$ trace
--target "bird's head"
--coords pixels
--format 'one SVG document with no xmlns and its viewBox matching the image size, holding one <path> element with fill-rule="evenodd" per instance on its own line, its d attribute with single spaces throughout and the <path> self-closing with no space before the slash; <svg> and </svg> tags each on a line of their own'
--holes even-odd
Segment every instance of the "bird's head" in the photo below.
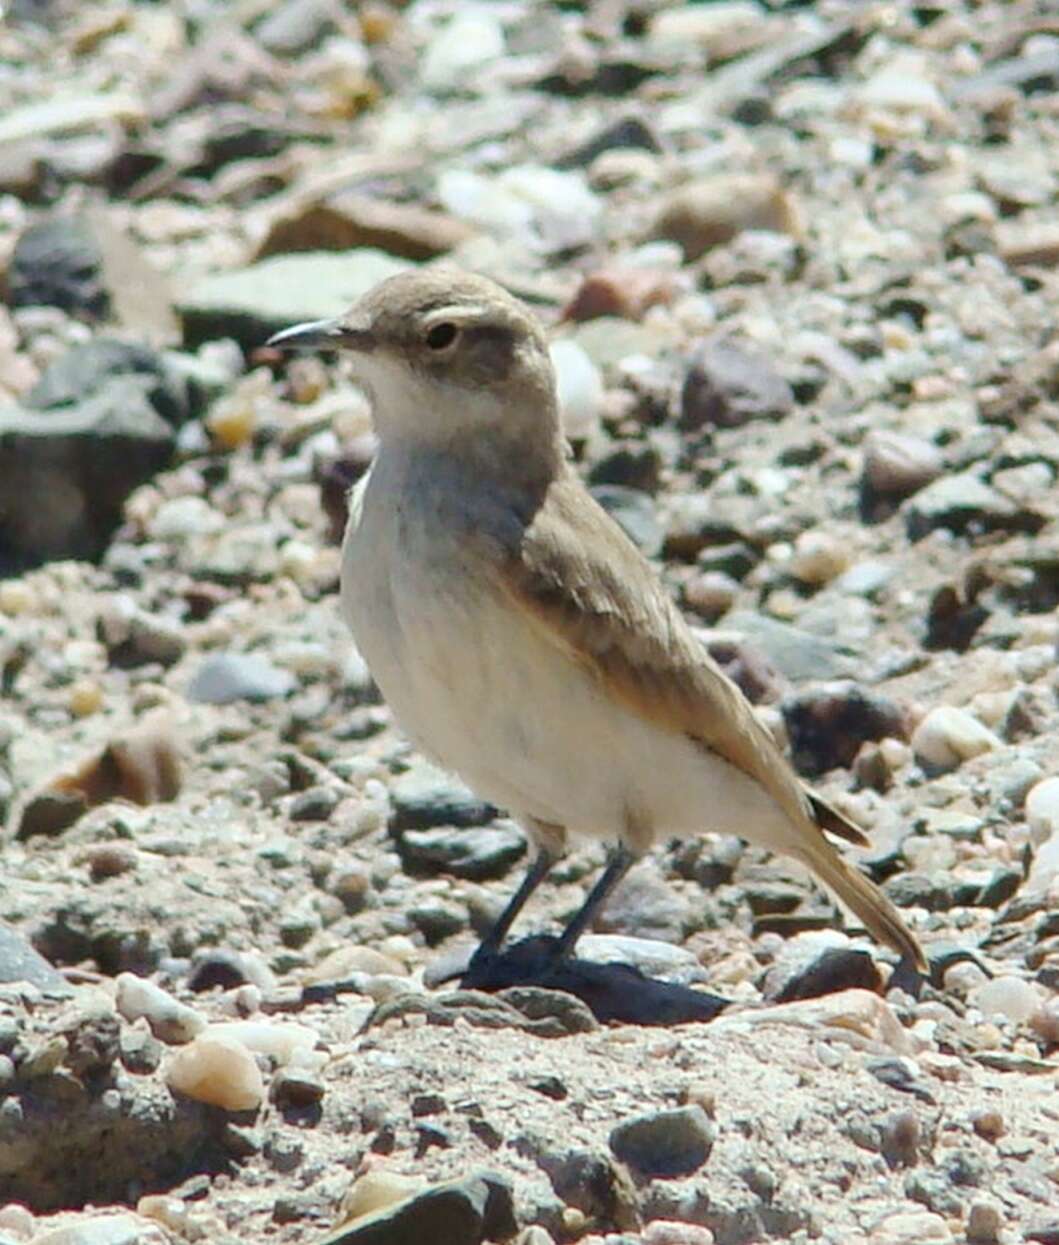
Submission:
<svg viewBox="0 0 1059 1245">
<path fill-rule="evenodd" d="M 559 434 L 554 374 L 543 331 L 537 320 L 511 295 L 491 280 L 453 268 L 438 268 L 400 273 L 378 284 L 342 317 L 296 325 L 273 336 L 267 344 L 283 348 L 331 349 L 353 356 L 355 376 L 371 396 L 377 433 L 383 443 L 392 438 L 445 447 L 469 432 L 516 444 L 553 443 Z"/>
</svg>

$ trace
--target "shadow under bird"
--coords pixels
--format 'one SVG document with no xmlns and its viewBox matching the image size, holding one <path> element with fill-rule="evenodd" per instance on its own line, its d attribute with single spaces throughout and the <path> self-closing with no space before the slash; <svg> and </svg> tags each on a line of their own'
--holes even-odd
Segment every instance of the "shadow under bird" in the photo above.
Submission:
<svg viewBox="0 0 1059 1245">
<path fill-rule="evenodd" d="M 537 850 L 524 880 L 470 962 L 469 980 L 486 980 L 517 915 L 573 836 L 597 837 L 612 844 L 608 864 L 582 907 L 558 939 L 548 940 L 546 961 L 559 968 L 631 862 L 658 842 L 713 831 L 730 833 L 801 862 L 910 967 L 924 968 L 923 952 L 891 901 L 836 850 L 828 835 L 865 846 L 864 832 L 802 783 L 744 696 L 695 637 L 644 557 L 586 490 L 568 457 L 547 343 L 540 323 L 501 287 L 481 277 L 441 267 L 398 274 L 375 287 L 343 317 L 293 326 L 270 339 L 269 346 L 337 349 L 354 357 L 357 378 L 370 396 L 379 446 L 373 465 L 353 490 L 342 558 L 342 614 L 398 723 L 420 751 L 461 776 L 478 794 L 517 817 Z"/>
</svg>

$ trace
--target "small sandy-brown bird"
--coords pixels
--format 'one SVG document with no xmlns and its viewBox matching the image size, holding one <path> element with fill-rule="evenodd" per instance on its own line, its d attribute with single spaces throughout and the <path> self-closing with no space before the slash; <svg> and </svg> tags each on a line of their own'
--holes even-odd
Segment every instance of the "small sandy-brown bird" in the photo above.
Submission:
<svg viewBox="0 0 1059 1245">
<path fill-rule="evenodd" d="M 270 346 L 333 348 L 355 356 L 356 375 L 370 395 L 379 447 L 373 466 L 353 491 L 342 559 L 341 605 L 359 648 L 398 722 L 416 746 L 520 821 L 538 850 L 525 879 L 471 962 L 480 964 L 499 950 L 517 914 L 572 836 L 594 836 L 616 844 L 603 875 L 554 948 L 564 958 L 630 864 L 660 840 L 726 831 L 802 862 L 882 941 L 919 968 L 923 952 L 891 902 L 837 852 L 827 834 L 864 845 L 864 833 L 801 782 L 743 695 L 706 652 L 665 592 L 649 563 L 584 487 L 566 453 L 549 353 L 541 325 L 513 297 L 489 280 L 446 267 L 398 274 L 377 286 L 340 319 L 297 325 L 272 337 Z"/>
</svg>

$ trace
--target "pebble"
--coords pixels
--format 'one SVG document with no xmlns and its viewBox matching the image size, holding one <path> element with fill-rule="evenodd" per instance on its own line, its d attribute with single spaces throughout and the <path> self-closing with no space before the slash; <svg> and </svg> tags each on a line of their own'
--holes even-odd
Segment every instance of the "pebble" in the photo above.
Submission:
<svg viewBox="0 0 1059 1245">
<path fill-rule="evenodd" d="M 825 530 L 802 532 L 797 539 L 787 568 L 793 577 L 810 587 L 821 587 L 841 575 L 850 566 L 851 554 L 850 544 Z"/>
<path fill-rule="evenodd" d="M 88 717 L 98 712 L 103 708 L 105 701 L 103 687 L 97 679 L 81 678 L 72 683 L 67 694 L 67 703 L 72 714 L 78 718 Z"/>
<path fill-rule="evenodd" d="M 239 1041 L 210 1034 L 204 1034 L 169 1057 L 164 1070 L 165 1080 L 170 1089 L 184 1094 L 192 1099 L 232 1111 L 255 1110 L 265 1100 L 265 1087 L 261 1072 L 252 1052 Z"/>
<path fill-rule="evenodd" d="M 318 1031 L 306 1025 L 247 1019 L 214 1023 L 209 1026 L 204 1036 L 237 1043 L 253 1053 L 266 1056 L 280 1066 L 297 1062 L 310 1063 L 315 1062 L 314 1049 L 319 1039 Z"/>
<path fill-rule="evenodd" d="M 1040 845 L 1052 838 L 1059 837 L 1059 777 L 1048 777 L 1032 786 L 1025 798 L 1025 811 L 1027 822 L 1036 842 Z"/>
<path fill-rule="evenodd" d="M 899 499 L 911 495 L 939 477 L 943 470 L 943 459 L 940 451 L 931 443 L 911 435 L 876 429 L 865 438 L 862 485 L 871 493 L 880 496 Z"/>
<path fill-rule="evenodd" d="M 261 702 L 288 696 L 297 688 L 297 681 L 291 673 L 277 667 L 265 658 L 255 654 L 220 653 L 204 659 L 186 688 L 189 700 L 206 704 L 228 704 L 242 701 Z"/>
<path fill-rule="evenodd" d="M 1001 1112 L 995 1108 L 975 1108 L 970 1117 L 971 1123 L 975 1133 L 988 1142 L 994 1143 L 1004 1136 L 1006 1129 L 1004 1118 Z"/>
<path fill-rule="evenodd" d="M 795 235 L 800 232 L 799 212 L 792 198 L 772 174 L 721 174 L 690 182 L 665 196 L 648 231 L 648 238 L 670 240 L 682 246 L 686 261 L 693 261 L 718 244 L 728 241 L 744 230 L 767 230 Z"/>
<path fill-rule="evenodd" d="M 336 1218 L 337 1225 L 352 1223 L 402 1201 L 421 1191 L 426 1183 L 422 1177 L 408 1176 L 384 1169 L 369 1170 L 355 1179 L 341 1199 Z"/>
<path fill-rule="evenodd" d="M 715 1239 L 713 1232 L 704 1227 L 689 1223 L 658 1219 L 654 1220 L 645 1227 L 642 1236 L 643 1245 L 714 1245 Z"/>
<path fill-rule="evenodd" d="M 555 370 L 560 410 L 564 431 L 569 439 L 575 441 L 588 439 L 599 427 L 604 393 L 603 382 L 599 371 L 582 346 L 572 339 L 559 339 L 551 344 L 550 355 Z"/>
<path fill-rule="evenodd" d="M 107 601 L 98 615 L 97 628 L 101 640 L 106 647 L 111 664 L 121 667 L 128 667 L 153 662 L 168 666 L 178 662 L 186 650 L 186 639 L 178 625 L 142 611 L 130 597 L 120 594 Z"/>
<path fill-rule="evenodd" d="M 168 1238 L 157 1224 L 130 1213 L 121 1214 L 89 1215 L 64 1226 L 41 1233 L 33 1238 L 33 1245 L 167 1245 Z"/>
<path fill-rule="evenodd" d="M 939 1215 L 928 1211 L 904 1211 L 889 1215 L 873 1230 L 869 1238 L 871 1245 L 946 1245 L 954 1239 L 945 1219 Z"/>
<path fill-rule="evenodd" d="M 0 1206 L 0 1231 L 19 1239 L 29 1239 L 34 1233 L 34 1217 L 25 1207 L 15 1203 Z"/>
<path fill-rule="evenodd" d="M 505 46 L 502 27 L 496 17 L 480 6 L 465 12 L 458 12 L 445 23 L 424 50 L 420 64 L 420 80 L 428 90 L 443 93 L 466 90 L 471 76 L 485 65 L 503 55 Z"/>
<path fill-rule="evenodd" d="M 690 1175 L 704 1165 L 710 1155 L 716 1136 L 716 1127 L 699 1106 L 688 1106 L 644 1114 L 619 1125 L 610 1133 L 610 1145 L 616 1157 L 647 1177 L 673 1177 Z"/>
<path fill-rule="evenodd" d="M 680 396 L 680 424 L 683 429 L 693 431 L 706 426 L 728 428 L 739 427 L 754 419 L 779 420 L 794 407 L 794 395 L 788 382 L 775 371 L 769 359 L 757 349 L 724 335 L 706 339 L 696 348 L 689 361 Z"/>
<path fill-rule="evenodd" d="M 1023 1023 L 1036 1013 L 1041 1003 L 1041 997 L 1037 989 L 1030 983 L 1020 978 L 1008 975 L 994 978 L 971 993 L 971 1001 L 987 1017 L 1001 1015 L 1015 1023 Z"/>
<path fill-rule="evenodd" d="M 1050 1050 L 1059 1047 L 1059 998 L 1054 997 L 1042 1002 L 1029 1019 L 1029 1027 L 1046 1045 Z"/>
<path fill-rule="evenodd" d="M 928 713 L 913 732 L 911 743 L 918 762 L 937 770 L 944 771 L 956 768 L 964 762 L 1001 746 L 1001 740 L 967 711 L 954 706 L 939 706 Z"/>
<path fill-rule="evenodd" d="M 994 1200 L 979 1196 L 971 1204 L 967 1219 L 966 1233 L 968 1245 L 995 1245 L 999 1240 L 1003 1222 L 1000 1208 Z"/>
<path fill-rule="evenodd" d="M 116 980 L 116 1006 L 119 1013 L 128 1021 L 145 1018 L 154 1036 L 170 1045 L 189 1042 L 206 1028 L 206 1019 L 192 1008 L 180 1002 L 154 983 L 130 973 L 121 973 Z"/>
<path fill-rule="evenodd" d="M 904 733 L 904 714 L 901 706 L 885 695 L 872 691 L 853 681 L 834 681 L 820 684 L 784 699 L 781 706 L 795 764 L 802 773 L 818 774 L 839 766 L 850 766 L 865 743 L 899 736 Z"/>
</svg>

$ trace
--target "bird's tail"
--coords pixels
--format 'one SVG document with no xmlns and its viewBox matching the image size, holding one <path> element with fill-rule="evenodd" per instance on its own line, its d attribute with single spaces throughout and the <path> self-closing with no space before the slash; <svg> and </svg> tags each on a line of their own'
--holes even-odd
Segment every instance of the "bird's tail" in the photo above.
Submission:
<svg viewBox="0 0 1059 1245">
<path fill-rule="evenodd" d="M 927 971 L 927 963 L 918 941 L 905 924 L 898 910 L 876 885 L 846 861 L 821 834 L 811 845 L 802 847 L 799 857 L 836 897 L 854 913 L 877 940 L 887 945 L 922 972 Z"/>
</svg>

